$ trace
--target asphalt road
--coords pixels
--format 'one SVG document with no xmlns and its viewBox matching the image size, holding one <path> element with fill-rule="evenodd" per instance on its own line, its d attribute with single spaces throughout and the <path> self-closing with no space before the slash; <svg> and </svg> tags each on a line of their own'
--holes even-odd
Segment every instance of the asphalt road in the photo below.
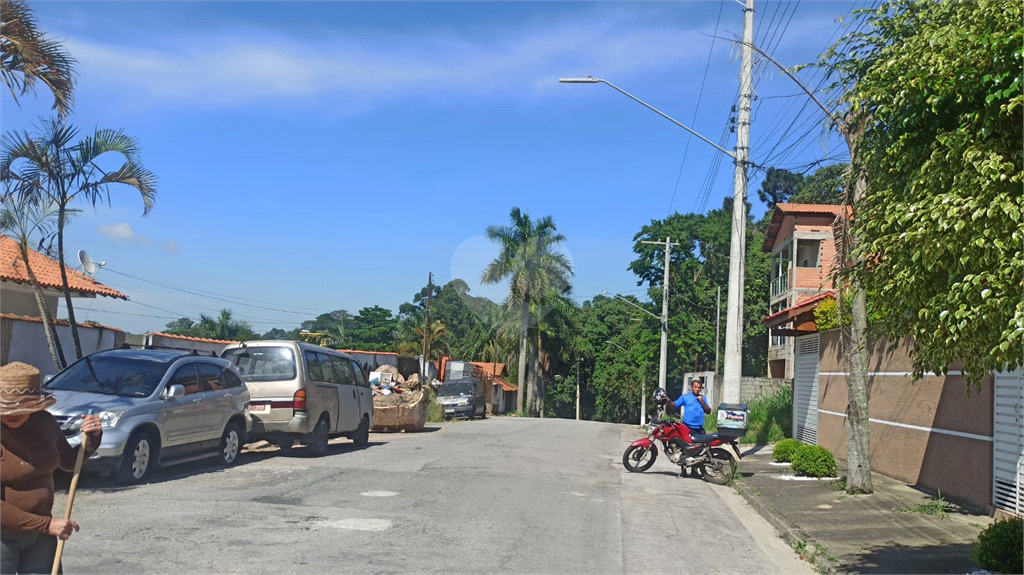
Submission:
<svg viewBox="0 0 1024 575">
<path fill-rule="evenodd" d="M 663 457 L 645 474 L 628 474 L 619 461 L 624 448 L 641 433 L 633 426 L 563 420 L 492 417 L 486 420 L 430 424 L 422 433 L 371 434 L 369 446 L 357 450 L 345 438 L 334 441 L 327 457 L 307 458 L 302 447 L 285 456 L 272 447 L 243 453 L 236 466 L 225 469 L 195 464 L 158 470 L 145 485 L 118 488 L 100 476 L 81 478 L 72 516 L 82 526 L 65 547 L 64 573 L 599 573 L 813 573 L 732 488 L 715 486 L 698 479 L 677 477 L 677 470 Z M 54 511 L 63 512 L 67 496 L 59 492 Z"/>
</svg>

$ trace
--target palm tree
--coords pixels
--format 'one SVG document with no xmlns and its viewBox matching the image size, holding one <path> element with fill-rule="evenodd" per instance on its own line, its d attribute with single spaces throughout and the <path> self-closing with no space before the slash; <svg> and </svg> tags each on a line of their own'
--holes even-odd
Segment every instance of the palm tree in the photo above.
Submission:
<svg viewBox="0 0 1024 575">
<path fill-rule="evenodd" d="M 448 334 L 447 328 L 440 320 L 436 320 L 431 323 L 426 337 L 428 353 L 434 352 L 438 355 L 445 354 L 449 350 L 446 341 Z M 403 342 L 399 344 L 397 351 L 401 354 L 412 355 L 418 355 L 423 353 L 424 339 L 424 326 L 419 326 L 412 329 L 412 333 L 410 337 Z M 429 360 L 428 356 L 425 360 Z"/>
<path fill-rule="evenodd" d="M 34 181 L 40 190 L 44 190 L 58 210 L 57 223 L 58 255 L 65 299 L 77 358 L 83 357 L 68 282 L 64 256 L 64 232 L 71 203 L 80 197 L 94 206 L 104 199 L 110 205 L 109 184 L 123 184 L 133 187 L 141 194 L 144 206 L 143 217 L 151 211 L 156 194 L 156 177 L 141 164 L 138 157 L 139 149 L 135 139 L 124 134 L 122 130 L 96 130 L 94 134 L 72 144 L 79 130 L 55 120 L 44 120 L 38 138 L 26 132 L 12 132 L 3 137 L 3 158 L 0 164 L 0 175 L 4 180 L 15 179 Z M 109 172 L 102 169 L 95 161 L 107 152 L 122 155 L 125 161 L 121 167 Z M 20 167 L 20 173 L 11 172 L 16 161 Z"/>
<path fill-rule="evenodd" d="M 30 238 L 38 234 L 44 238 L 51 234 L 51 227 L 56 215 L 51 206 L 40 204 L 27 188 L 20 185 L 18 190 L 12 189 L 12 183 L 9 179 L 5 184 L 5 188 L 0 209 L 0 230 L 14 239 L 18 245 L 20 256 L 25 266 L 40 314 L 47 343 L 56 371 L 60 371 L 64 368 L 62 355 L 59 351 L 55 335 L 52 318 L 40 285 L 30 264 L 28 254 Z"/>
<path fill-rule="evenodd" d="M 54 96 L 53 108 L 61 119 L 67 117 L 72 104 L 75 60 L 65 51 L 59 42 L 49 39 L 39 27 L 33 12 L 21 0 L 0 0 L 0 70 L 0 74 L 17 104 L 19 96 L 35 91 L 35 82 L 40 82 L 50 89 Z"/>
<path fill-rule="evenodd" d="M 489 226 L 486 230 L 487 237 L 501 246 L 501 251 L 496 259 L 487 266 L 482 277 L 483 284 L 496 284 L 509 277 L 509 296 L 505 304 L 511 307 L 518 305 L 520 309 L 520 331 L 519 342 L 517 411 L 523 410 L 529 340 L 528 330 L 535 323 L 531 313 L 531 306 L 546 290 L 553 289 L 561 293 L 567 293 L 572 289 L 568 279 L 574 274 L 567 256 L 553 248 L 566 240 L 565 236 L 558 233 L 551 217 L 547 216 L 534 222 L 516 206 L 510 212 L 511 226 Z M 534 392 L 531 385 L 530 393 Z"/>
</svg>

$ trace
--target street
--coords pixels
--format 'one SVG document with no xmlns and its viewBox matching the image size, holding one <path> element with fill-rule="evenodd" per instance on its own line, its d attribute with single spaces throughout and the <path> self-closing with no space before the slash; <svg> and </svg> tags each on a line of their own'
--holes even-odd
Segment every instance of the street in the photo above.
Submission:
<svg viewBox="0 0 1024 575">
<path fill-rule="evenodd" d="M 68 573 L 646 573 L 813 573 L 732 488 L 715 486 L 698 479 L 677 477 L 678 471 L 662 456 L 646 474 L 628 474 L 619 462 L 624 448 L 641 434 L 636 426 L 565 420 L 492 417 L 484 421 L 429 423 L 423 432 L 403 434 L 371 433 L 369 446 L 358 450 L 346 439 L 334 440 L 326 458 L 306 458 L 301 447 L 284 456 L 271 447 L 243 453 L 236 467 L 221 470 L 209 464 L 187 465 L 158 470 L 146 485 L 122 488 L 99 476 L 82 477 L 71 516 L 82 528 L 66 543 L 64 569 Z M 59 482 L 55 513 L 64 511 L 67 481 Z"/>
</svg>

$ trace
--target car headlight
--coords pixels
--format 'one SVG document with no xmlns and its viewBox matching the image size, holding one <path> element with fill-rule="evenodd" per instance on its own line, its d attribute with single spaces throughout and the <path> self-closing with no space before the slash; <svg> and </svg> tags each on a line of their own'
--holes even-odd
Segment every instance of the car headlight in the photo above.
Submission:
<svg viewBox="0 0 1024 575">
<path fill-rule="evenodd" d="M 96 414 L 99 418 L 104 429 L 115 427 L 126 412 L 128 410 L 121 410 L 117 411 L 104 411 Z"/>
<path fill-rule="evenodd" d="M 467 399 L 459 399 L 457 403 L 458 406 L 466 406 L 469 404 L 469 400 Z"/>
</svg>

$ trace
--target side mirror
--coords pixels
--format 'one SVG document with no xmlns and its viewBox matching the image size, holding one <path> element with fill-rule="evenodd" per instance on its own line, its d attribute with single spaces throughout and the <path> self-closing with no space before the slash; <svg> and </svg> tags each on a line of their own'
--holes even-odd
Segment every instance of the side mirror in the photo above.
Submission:
<svg viewBox="0 0 1024 575">
<path fill-rule="evenodd" d="M 185 390 L 183 386 L 179 384 L 171 384 L 167 389 L 165 393 L 165 399 L 174 399 L 185 396 Z"/>
</svg>

